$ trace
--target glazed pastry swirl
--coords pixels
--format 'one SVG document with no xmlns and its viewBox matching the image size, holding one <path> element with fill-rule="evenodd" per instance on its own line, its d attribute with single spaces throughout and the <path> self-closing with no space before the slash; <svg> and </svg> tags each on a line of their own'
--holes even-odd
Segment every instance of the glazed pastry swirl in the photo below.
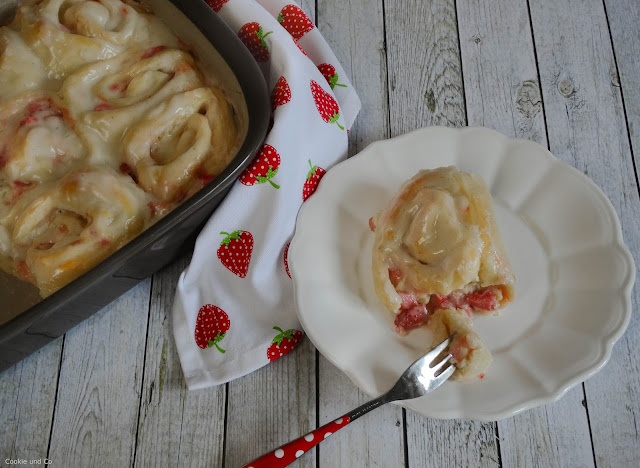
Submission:
<svg viewBox="0 0 640 468">
<path fill-rule="evenodd" d="M 203 82 L 191 56 L 185 52 L 175 49 L 168 49 L 160 46 L 149 50 L 134 49 L 107 60 L 85 66 L 65 80 L 61 93 L 64 101 L 73 116 L 90 132 L 96 132 L 101 139 L 110 142 L 121 142 L 125 130 L 138 121 L 152 108 L 175 94 L 202 86 Z"/>
<path fill-rule="evenodd" d="M 401 309 L 404 293 L 411 293 L 419 303 L 428 303 L 431 295 L 448 296 L 452 294 L 465 294 L 481 288 L 496 286 L 496 292 L 492 291 L 498 303 L 493 304 L 491 310 L 510 301 L 513 295 L 513 278 L 494 217 L 490 195 L 482 179 L 474 175 L 460 172 L 451 167 L 420 172 L 401 187 L 399 192 L 373 221 L 376 229 L 373 254 L 373 264 L 374 282 L 378 295 L 388 309 L 396 313 Z"/>
<path fill-rule="evenodd" d="M 0 180 L 4 180 L 16 187 L 22 187 L 58 178 L 86 156 L 87 149 L 73 128 L 73 123 L 65 114 L 64 109 L 56 105 L 52 95 L 35 90 L 24 93 L 0 106 Z"/>
<path fill-rule="evenodd" d="M 140 186 L 164 201 L 178 201 L 196 191 L 222 171 L 234 156 L 239 142 L 239 138 L 230 138 L 231 135 L 239 135 L 233 110 L 223 94 L 215 88 L 199 88 L 194 90 L 178 94 L 151 111 L 146 118 L 132 128 L 124 142 L 126 162 L 132 167 L 137 175 Z"/>
<path fill-rule="evenodd" d="M 125 47 L 150 45 L 150 38 L 169 46 L 176 46 L 177 42 L 170 32 L 155 18 L 143 12 L 137 4 L 124 3 L 119 0 L 101 0 L 97 1 L 75 0 L 31 0 L 20 6 L 11 27 L 20 32 L 28 44 L 49 70 L 50 78 L 61 79 L 82 65 L 115 56 Z"/>
<path fill-rule="evenodd" d="M 17 251 L 16 265 L 23 278 L 36 284 L 44 297 L 95 265 L 137 234 L 143 229 L 150 216 L 147 197 L 128 177 L 104 167 L 91 167 L 72 171 L 55 183 L 42 187 L 20 200 L 13 213 L 5 222 L 12 222 L 11 239 Z"/>
<path fill-rule="evenodd" d="M 11 25 L 0 27 L 0 136 L 0 269 L 36 285 L 44 297 L 83 274 L 211 181 L 229 164 L 242 144 L 247 128 L 246 107 L 238 84 L 216 53 L 194 38 L 207 55 L 205 62 L 198 61 L 194 49 L 179 39 L 137 0 L 23 0 Z M 224 69 L 219 77 L 216 67 Z"/>
</svg>

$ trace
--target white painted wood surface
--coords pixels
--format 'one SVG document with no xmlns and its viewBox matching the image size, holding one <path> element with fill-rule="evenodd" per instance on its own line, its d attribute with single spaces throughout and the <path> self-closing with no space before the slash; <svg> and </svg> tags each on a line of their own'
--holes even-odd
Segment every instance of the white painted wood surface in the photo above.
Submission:
<svg viewBox="0 0 640 468">
<path fill-rule="evenodd" d="M 636 259 L 640 257 L 640 200 L 633 158 L 640 150 L 640 2 L 629 0 L 485 0 L 303 0 L 302 9 L 316 21 L 359 92 L 364 106 L 350 135 L 349 154 L 355 154 L 371 142 L 428 125 L 483 125 L 546 145 L 560 158 L 588 174 L 608 195 L 621 218 L 625 239 Z M 56 466 L 193 466 L 236 467 L 267 451 L 368 400 L 342 373 L 316 352 L 307 338 L 296 351 L 254 373 L 223 386 L 194 392 L 186 391 L 172 337 L 170 312 L 176 280 L 188 260 L 185 256 L 55 342 L 0 375 L 0 467 L 9 459 L 51 458 Z M 640 465 L 640 321 L 637 317 L 640 296 L 634 291 L 634 317 L 605 369 L 555 403 L 496 423 L 431 420 L 390 405 L 358 420 L 291 465 L 302 467 L 390 467 L 505 466 L 635 467 Z"/>
</svg>

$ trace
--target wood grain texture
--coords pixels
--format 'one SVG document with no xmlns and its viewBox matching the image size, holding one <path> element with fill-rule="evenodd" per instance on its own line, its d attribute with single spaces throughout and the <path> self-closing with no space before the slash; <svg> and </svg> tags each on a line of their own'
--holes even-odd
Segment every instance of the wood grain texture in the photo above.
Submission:
<svg viewBox="0 0 640 468">
<path fill-rule="evenodd" d="M 385 16 L 388 64 L 390 120 L 391 137 L 428 125 L 464 126 L 466 122 L 464 106 L 464 93 L 461 75 L 455 5 L 453 0 L 393 0 L 385 2 Z"/>
<path fill-rule="evenodd" d="M 623 100 L 625 104 L 626 114 L 632 148 L 635 160 L 636 171 L 640 165 L 640 26 L 640 2 L 633 0 L 604 0 L 619 76 L 619 84 L 621 88 Z"/>
<path fill-rule="evenodd" d="M 528 139 L 547 146 L 542 97 L 540 91 L 532 37 L 526 1 L 482 0 L 474 3 L 458 2 L 458 19 L 468 119 L 469 125 L 482 125 L 497 129 L 509 136 Z M 555 404 L 531 410 L 498 423 L 501 459 L 505 466 L 593 466 L 593 460 L 586 408 L 582 405 L 583 391 L 580 385 Z"/>
<path fill-rule="evenodd" d="M 171 467 L 192 466 L 197 467 L 222 466 L 226 391 L 224 385 L 189 393 L 184 380 L 173 336 L 171 314 L 176 285 L 180 274 L 188 264 L 190 255 L 186 255 L 154 275 L 150 306 L 149 329 L 147 341 L 135 461 L 136 466 L 162 466 Z"/>
<path fill-rule="evenodd" d="M 66 334 L 62 360 L 49 457 L 59 466 L 128 466 L 133 462 L 142 379 L 145 342 L 147 327 L 150 280 L 146 280 L 99 312 Z"/>
<path fill-rule="evenodd" d="M 620 219 L 625 240 L 635 258 L 640 258 L 640 205 L 618 79 L 603 3 L 595 0 L 585 0 L 581 2 L 536 0 L 530 0 L 531 12 L 551 151 L 559 158 L 581 170 L 600 186 L 612 203 Z M 587 404 L 596 466 L 636 466 L 640 458 L 640 437 L 639 433 L 640 409 L 639 401 L 640 389 L 638 361 L 640 357 L 640 324 L 634 313 L 629 328 L 618 344 L 614 347 L 610 361 L 602 371 L 585 383 Z M 639 293 L 637 283 L 633 295 L 633 309 L 638 311 Z"/>
<path fill-rule="evenodd" d="M 50 432 L 54 409 L 62 344 L 63 339 L 60 337 L 35 353 L 3 372 L 0 377 L 0 464 L 4 463 L 5 458 L 14 459 L 36 459 L 45 458 L 47 454 Z"/>
<path fill-rule="evenodd" d="M 316 427 L 316 395 L 315 350 L 306 336 L 296 349 L 266 366 L 244 377 L 231 381 L 228 385 L 228 392 L 225 461 L 225 467 L 240 467 L 264 453 L 308 432 Z M 291 467 L 316 467 L 315 452 L 311 451 L 294 462 Z"/>
<path fill-rule="evenodd" d="M 318 5 L 319 12 L 318 26 L 348 75 L 362 103 L 362 108 L 350 132 L 349 139 L 349 156 L 356 154 L 372 142 L 389 137 L 389 122 L 387 60 L 385 45 L 385 35 L 383 1 L 353 0 L 338 2 L 331 0 L 319 0 Z"/>
<path fill-rule="evenodd" d="M 318 447 L 320 458 L 319 467 L 404 467 L 404 434 L 402 410 L 398 405 L 389 404 L 375 410 L 342 429 L 334 436 L 326 440 Z M 319 363 L 319 403 L 320 425 L 325 424 L 368 401 L 372 398 L 362 392 L 337 368 L 322 357 Z"/>
<path fill-rule="evenodd" d="M 428 125 L 463 126 L 466 122 L 463 82 L 461 69 L 455 3 L 449 0 L 433 0 L 424 2 L 396 1 L 385 2 L 385 12 L 389 75 L 389 97 L 391 134 L 395 135 Z M 495 425 L 491 423 L 472 423 L 460 420 L 432 420 L 407 411 L 406 422 L 408 461 L 410 467 L 435 466 L 495 466 L 499 459 L 495 433 Z"/>
<path fill-rule="evenodd" d="M 547 143 L 542 102 L 526 0 L 481 0 L 473 2 L 457 2 L 457 13 L 465 91 L 468 124 L 493 128 L 509 136 L 536 141 L 546 147 Z"/>
<path fill-rule="evenodd" d="M 500 466 L 497 440 L 493 424 L 462 420 L 441 420 L 425 418 L 407 410 L 406 415 L 408 455 L 408 466 L 412 468 L 443 467 L 493 467 Z"/>
</svg>

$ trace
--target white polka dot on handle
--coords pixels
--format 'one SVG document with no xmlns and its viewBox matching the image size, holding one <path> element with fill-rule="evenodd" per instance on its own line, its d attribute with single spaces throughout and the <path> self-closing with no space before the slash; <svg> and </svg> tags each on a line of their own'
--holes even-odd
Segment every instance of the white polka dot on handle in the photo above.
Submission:
<svg viewBox="0 0 640 468">
<path fill-rule="evenodd" d="M 274 453 L 275 457 L 278 458 L 282 458 L 284 455 L 284 451 L 281 449 L 277 449 Z"/>
<path fill-rule="evenodd" d="M 343 418 L 340 418 L 335 421 L 333 421 L 337 424 L 341 424 L 343 422 Z"/>
<path fill-rule="evenodd" d="M 326 432 L 328 433 L 325 433 L 324 437 L 325 439 L 331 435 L 333 433 L 329 432 Z"/>
<path fill-rule="evenodd" d="M 307 442 L 311 442 L 314 438 L 314 434 L 312 433 L 310 433 L 306 435 L 305 434 L 304 438 Z"/>
<path fill-rule="evenodd" d="M 296 458 L 298 458 L 304 454 L 304 451 L 302 450 L 298 450 L 295 454 Z"/>
</svg>

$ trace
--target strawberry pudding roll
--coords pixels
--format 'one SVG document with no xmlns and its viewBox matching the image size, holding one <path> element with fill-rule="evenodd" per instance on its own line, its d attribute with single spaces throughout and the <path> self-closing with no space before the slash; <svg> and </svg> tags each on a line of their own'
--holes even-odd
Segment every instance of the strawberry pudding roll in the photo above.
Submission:
<svg viewBox="0 0 640 468">
<path fill-rule="evenodd" d="M 402 185 L 398 193 L 383 210 L 370 220 L 370 226 L 375 232 L 372 263 L 375 291 L 386 308 L 395 315 L 396 331 L 403 334 L 426 323 L 430 314 L 441 308 L 458 308 L 473 312 L 496 314 L 513 299 L 515 280 L 496 224 L 490 193 L 480 177 L 459 171 L 451 166 L 432 170 L 423 170 Z"/>
</svg>

